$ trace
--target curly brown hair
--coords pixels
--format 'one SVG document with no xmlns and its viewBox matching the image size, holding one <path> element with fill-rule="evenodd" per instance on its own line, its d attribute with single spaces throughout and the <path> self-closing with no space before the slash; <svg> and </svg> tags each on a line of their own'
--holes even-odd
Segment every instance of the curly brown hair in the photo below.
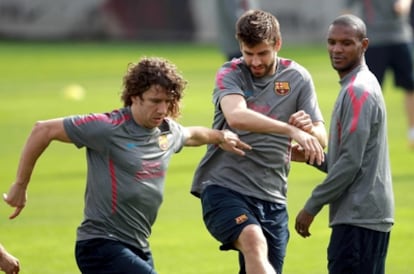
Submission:
<svg viewBox="0 0 414 274">
<path fill-rule="evenodd" d="M 243 43 L 250 47 L 253 47 L 262 42 L 266 42 L 269 44 L 275 45 L 281 38 L 280 26 L 277 18 L 270 13 L 260 10 L 249 10 L 244 13 L 238 20 L 236 24 L 236 39 L 240 42 L 238 43 Z"/>
<path fill-rule="evenodd" d="M 124 106 L 130 106 L 132 103 L 131 97 L 136 96 L 142 97 L 143 93 L 148 90 L 151 86 L 156 85 L 164 88 L 171 99 L 171 103 L 168 110 L 167 116 L 175 119 L 179 117 L 180 113 L 180 100 L 182 99 L 187 82 L 182 76 L 175 65 L 163 58 L 157 57 L 144 57 L 137 63 L 132 63 L 128 64 L 127 72 L 123 78 L 123 91 L 121 95 L 121 99 L 124 103 Z"/>
</svg>

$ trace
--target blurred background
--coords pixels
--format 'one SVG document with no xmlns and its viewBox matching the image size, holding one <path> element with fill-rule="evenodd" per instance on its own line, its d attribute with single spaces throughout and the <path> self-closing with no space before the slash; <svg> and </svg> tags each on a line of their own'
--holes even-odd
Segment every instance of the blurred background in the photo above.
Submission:
<svg viewBox="0 0 414 274">
<path fill-rule="evenodd" d="M 157 41 L 188 41 L 204 43 L 214 43 L 220 35 L 217 25 L 216 1 L 208 0 L 73 0 L 0 0 L 0 39 L 49 40 L 63 40 L 71 39 Z M 284 41 L 290 43 L 319 43 L 324 41 L 324 32 L 330 21 L 341 11 L 340 0 L 291 0 L 287 1 L 265 0 L 258 0 L 261 9 L 268 11 L 277 16 L 280 22 Z"/>
<path fill-rule="evenodd" d="M 75 114 L 110 111 L 121 104 L 118 95 L 127 64 L 141 55 L 165 57 L 177 65 L 189 83 L 183 103 L 183 117 L 179 120 L 185 125 L 211 126 L 214 105 L 210 103 L 216 69 L 221 66 L 223 57 L 219 49 L 222 39 L 235 36 L 221 25 L 221 8 L 218 4 L 229 3 L 234 0 L 0 0 L 0 133 L 0 193 L 6 192 L 15 176 L 20 151 L 35 121 Z M 13 210 L 4 203 L 0 203 L 0 242 L 22 262 L 22 274 L 72 274 L 78 271 L 73 255 L 75 230 L 82 218 L 84 183 L 86 164 L 83 155 L 71 145 L 51 144 L 46 155 L 39 161 L 30 186 L 29 203 L 20 217 L 10 222 L 7 218 Z M 196 265 L 198 274 L 237 273 L 237 252 L 220 252 L 216 240 L 208 234 L 202 221 L 199 201 L 188 193 L 195 167 L 205 151 L 204 147 L 185 150 L 173 157 L 167 179 L 165 200 L 151 238 L 151 244 L 159 273 L 193 274 Z M 261 9 L 271 12 L 279 18 L 284 43 L 281 56 L 295 60 L 308 69 L 313 76 L 321 108 L 329 128 L 330 116 L 339 87 L 337 74 L 331 67 L 325 47 L 325 36 L 329 23 L 342 12 L 342 0 L 256 0 Z M 396 202 L 396 221 L 387 261 L 387 274 L 414 274 L 411 254 L 414 247 L 414 214 L 412 198 L 409 193 L 414 192 L 413 175 L 414 153 L 407 150 L 405 130 L 406 122 L 402 105 L 404 92 L 396 92 L 390 77 L 383 91 L 388 107 L 390 151 L 392 159 Z M 327 207 L 313 223 L 313 236 L 305 240 L 295 233 L 291 234 L 286 261 L 285 273 L 306 274 L 326 273 L 326 248 L 330 233 L 328 226 Z M 324 174 L 303 164 L 292 163 L 292 171 L 289 177 L 289 196 L 290 228 L 293 233 L 294 217 L 315 185 L 323 180 Z"/>
</svg>

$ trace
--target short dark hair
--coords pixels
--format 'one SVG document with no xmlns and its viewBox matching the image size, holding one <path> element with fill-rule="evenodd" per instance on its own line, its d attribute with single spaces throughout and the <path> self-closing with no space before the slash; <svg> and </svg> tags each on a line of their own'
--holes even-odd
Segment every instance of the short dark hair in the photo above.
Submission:
<svg viewBox="0 0 414 274">
<path fill-rule="evenodd" d="M 276 17 L 269 13 L 261 10 L 248 10 L 240 17 L 236 23 L 236 38 L 240 43 L 242 42 L 251 47 L 256 45 L 262 42 L 266 42 L 274 45 L 277 41 L 281 39 L 281 35 L 279 23 Z"/>
<path fill-rule="evenodd" d="M 332 25 L 340 25 L 349 26 L 353 27 L 356 31 L 356 33 L 360 40 L 367 38 L 367 35 L 366 26 L 363 20 L 357 16 L 356 16 L 352 14 L 345 14 L 337 17 L 331 24 Z"/>
</svg>

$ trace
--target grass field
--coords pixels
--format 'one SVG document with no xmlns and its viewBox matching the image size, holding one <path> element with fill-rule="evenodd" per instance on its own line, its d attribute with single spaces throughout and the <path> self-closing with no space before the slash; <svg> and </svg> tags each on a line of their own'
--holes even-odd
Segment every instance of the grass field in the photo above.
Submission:
<svg viewBox="0 0 414 274">
<path fill-rule="evenodd" d="M 20 43 L 2 41 L 0 45 L 0 191 L 6 193 L 14 178 L 21 149 L 35 121 L 72 114 L 107 111 L 120 107 L 121 79 L 129 62 L 135 62 L 142 56 L 163 56 L 176 63 L 189 83 L 183 102 L 183 116 L 180 121 L 185 125 L 199 125 L 210 126 L 212 114 L 211 96 L 214 75 L 223 60 L 215 46 L 183 44 L 93 43 L 68 44 L 64 43 Z M 29 188 L 29 198 L 27 206 L 17 219 L 9 221 L 7 216 L 13 212 L 5 203 L 0 203 L 0 240 L 21 262 L 23 274 L 78 273 L 73 254 L 76 228 L 82 218 L 85 169 L 84 151 L 79 151 L 72 145 L 52 143 L 38 163 Z M 199 201 L 188 193 L 194 169 L 206 148 L 186 148 L 173 158 L 167 178 L 164 202 L 150 240 L 157 269 L 160 274 L 224 274 L 237 273 L 237 257 L 235 252 L 222 252 L 218 250 L 218 244 L 207 232 L 201 218 Z M 387 274 L 407 274 L 414 273 L 411 263 L 414 246 L 414 211 L 411 194 L 414 189 L 414 151 L 409 151 L 406 141 L 406 120 L 403 109 L 403 93 L 393 89 L 389 75 L 384 92 L 388 108 L 389 136 L 396 204 L 396 223 L 393 229 L 387 263 Z M 301 209 L 312 188 L 324 178 L 323 174 L 306 165 L 293 163 L 289 180 L 289 205 L 291 234 L 285 265 L 285 274 L 326 274 L 326 249 L 330 233 L 327 218 L 327 207 L 318 215 L 311 228 L 312 237 L 304 240 L 293 231 L 293 223 L 297 212 Z M 281 56 L 295 59 L 309 69 L 314 78 L 320 104 L 328 126 L 330 115 L 339 87 L 337 74 L 331 69 L 324 46 L 283 48 Z M 86 90 L 85 100 L 71 101 L 64 98 L 62 90 L 71 83 L 81 84 Z"/>
</svg>

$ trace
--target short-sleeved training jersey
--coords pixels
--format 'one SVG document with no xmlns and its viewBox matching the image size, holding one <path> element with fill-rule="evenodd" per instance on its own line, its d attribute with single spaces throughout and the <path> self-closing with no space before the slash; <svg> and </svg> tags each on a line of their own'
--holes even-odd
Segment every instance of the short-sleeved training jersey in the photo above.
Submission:
<svg viewBox="0 0 414 274">
<path fill-rule="evenodd" d="M 151 227 L 156 218 L 159 207 L 162 202 L 165 174 L 172 154 L 179 151 L 184 144 L 185 136 L 183 128 L 174 121 L 166 119 L 160 127 L 152 129 L 143 128 L 133 121 L 131 110 L 127 107 L 109 113 L 67 117 L 64 121 L 65 130 L 72 141 L 79 148 L 86 147 L 87 161 L 88 166 L 85 199 L 84 219 L 77 231 L 77 240 L 84 240 L 94 238 L 107 238 L 121 241 L 145 250 L 149 248 L 147 240 L 151 232 Z"/>
<path fill-rule="evenodd" d="M 213 127 L 217 129 L 229 129 L 237 133 L 242 140 L 252 146 L 252 151 L 247 151 L 244 157 L 224 151 L 213 145 L 209 145 L 207 152 L 196 170 L 191 191 L 194 195 L 199 196 L 205 187 L 210 184 L 216 184 L 233 190 L 245 195 L 273 202 L 286 203 L 287 185 L 287 178 L 290 167 L 290 155 L 291 139 L 287 136 L 275 134 L 260 134 L 230 128 L 226 121 L 220 106 L 220 102 L 223 97 L 232 94 L 239 94 L 245 98 L 248 108 L 267 116 L 284 122 L 288 122 L 289 117 L 294 113 L 300 110 L 306 111 L 311 117 L 313 121 L 324 121 L 319 108 L 314 86 L 312 79 L 307 70 L 298 64 L 288 59 L 278 58 L 276 74 L 260 78 L 254 78 L 241 57 L 224 64 L 217 73 L 213 98 L 215 109 Z"/>
</svg>

